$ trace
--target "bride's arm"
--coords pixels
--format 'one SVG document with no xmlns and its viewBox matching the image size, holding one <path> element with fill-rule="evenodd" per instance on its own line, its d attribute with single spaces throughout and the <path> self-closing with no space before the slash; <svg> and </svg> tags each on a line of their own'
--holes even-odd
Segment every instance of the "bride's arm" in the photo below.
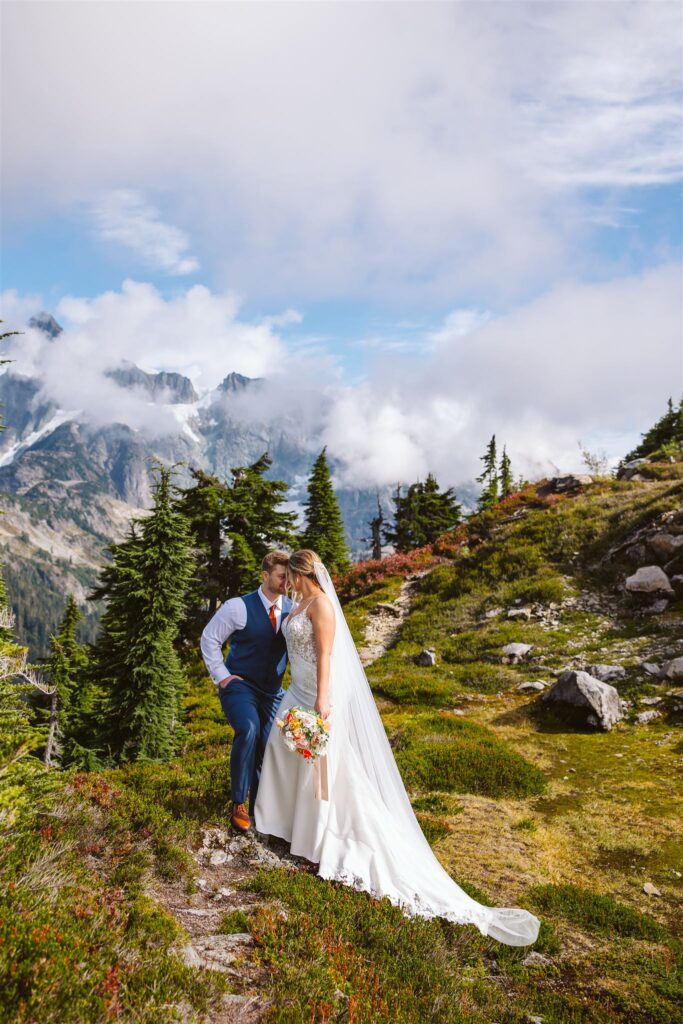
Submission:
<svg viewBox="0 0 683 1024">
<path fill-rule="evenodd" d="M 317 660 L 317 698 L 314 709 L 324 718 L 328 717 L 330 709 L 329 698 L 330 670 L 330 661 L 336 625 L 334 610 L 328 597 L 323 594 L 313 601 L 307 613 L 312 621 Z"/>
</svg>

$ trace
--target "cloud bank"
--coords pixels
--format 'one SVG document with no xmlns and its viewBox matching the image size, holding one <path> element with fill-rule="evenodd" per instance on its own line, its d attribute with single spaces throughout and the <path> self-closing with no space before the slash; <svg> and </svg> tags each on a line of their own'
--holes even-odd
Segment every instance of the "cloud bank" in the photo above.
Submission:
<svg viewBox="0 0 683 1024">
<path fill-rule="evenodd" d="M 189 376 L 201 391 L 215 387 L 230 370 L 267 380 L 256 401 L 250 396 L 233 403 L 235 413 L 252 423 L 283 423 L 315 452 L 325 443 L 339 465 L 338 483 L 361 488 L 412 481 L 432 470 L 444 484 L 472 481 L 481 469 L 479 460 L 492 433 L 508 451 L 515 475 L 538 476 L 582 469 L 578 440 L 593 450 L 604 447 L 615 462 L 663 412 L 669 395 L 677 402 L 683 390 L 682 287 L 679 267 L 666 265 L 635 276 L 598 284 L 568 282 L 496 319 L 478 311 L 452 311 L 437 330 L 425 331 L 423 355 L 377 357 L 371 373 L 356 387 L 349 386 L 334 359 L 293 346 L 278 330 L 300 317 L 291 311 L 263 322 L 244 319 L 234 296 L 215 294 L 198 285 L 168 300 L 149 284 L 126 280 L 120 292 L 107 292 L 92 299 L 64 297 L 54 312 L 66 328 L 55 344 L 30 328 L 21 338 L 9 339 L 8 354 L 16 360 L 14 370 L 41 378 L 45 394 L 65 409 L 81 408 L 84 420 L 98 424 L 115 421 L 161 433 L 178 426 L 169 413 L 167 420 L 142 397 L 124 394 L 102 373 L 125 358 L 149 371 L 174 370 Z M 35 302 L 10 290 L 2 296 L 2 316 L 12 325 L 23 325 Z"/>
<path fill-rule="evenodd" d="M 212 267 L 211 286 L 287 302 L 342 295 L 500 306 L 548 288 L 555 279 L 567 276 L 597 223 L 620 223 L 633 203 L 614 201 L 620 191 L 665 185 L 681 178 L 681 8 L 677 2 L 502 2 L 481 3 L 322 4 L 238 3 L 4 3 L 3 104 L 3 185 L 7 221 L 81 206 L 100 210 L 102 231 L 151 256 L 171 273 L 185 273 L 197 257 L 186 256 L 184 232 L 190 229 L 203 265 Z M 120 201 L 130 189 L 167 196 L 162 223 L 137 200 Z"/>
</svg>

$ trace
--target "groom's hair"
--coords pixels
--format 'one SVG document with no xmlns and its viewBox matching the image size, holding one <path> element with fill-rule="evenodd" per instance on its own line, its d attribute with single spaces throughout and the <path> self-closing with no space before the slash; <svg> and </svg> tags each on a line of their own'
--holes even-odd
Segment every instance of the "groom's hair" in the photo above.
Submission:
<svg viewBox="0 0 683 1024">
<path fill-rule="evenodd" d="M 287 566 L 289 562 L 289 553 L 279 550 L 268 552 L 264 557 L 261 565 L 262 571 L 271 573 L 276 565 L 283 565 Z"/>
</svg>

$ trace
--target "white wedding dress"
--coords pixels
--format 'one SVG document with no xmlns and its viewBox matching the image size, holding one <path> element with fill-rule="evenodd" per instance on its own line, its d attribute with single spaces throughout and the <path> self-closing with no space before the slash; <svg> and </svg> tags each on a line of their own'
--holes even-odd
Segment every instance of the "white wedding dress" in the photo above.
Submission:
<svg viewBox="0 0 683 1024">
<path fill-rule="evenodd" d="M 467 895 L 441 866 L 420 828 L 413 811 L 329 575 L 321 564 L 318 579 L 335 606 L 336 626 L 329 691 L 331 728 L 327 757 L 329 800 L 316 799 L 312 764 L 286 747 L 280 729 L 274 723 L 266 745 L 254 811 L 257 831 L 288 840 L 291 852 L 317 864 L 319 877 L 339 881 L 401 906 L 406 914 L 444 918 L 461 924 L 472 923 L 484 934 L 510 945 L 528 945 L 537 939 L 540 922 L 534 915 L 522 909 L 485 907 Z M 277 718 L 295 704 L 313 708 L 317 694 L 316 655 L 312 622 L 304 611 L 284 619 L 283 626 L 291 667 L 291 683 L 278 708 Z"/>
</svg>

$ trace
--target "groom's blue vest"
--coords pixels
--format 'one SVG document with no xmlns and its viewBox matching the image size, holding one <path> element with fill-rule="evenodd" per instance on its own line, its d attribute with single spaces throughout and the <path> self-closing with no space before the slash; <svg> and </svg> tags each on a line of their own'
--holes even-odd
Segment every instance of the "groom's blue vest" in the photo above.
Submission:
<svg viewBox="0 0 683 1024">
<path fill-rule="evenodd" d="M 253 591 L 242 598 L 247 609 L 247 620 L 243 629 L 233 631 L 230 638 L 230 649 L 226 659 L 226 667 L 229 673 L 240 676 L 250 681 L 260 690 L 276 693 L 280 688 L 287 662 L 286 644 L 281 625 L 276 634 L 273 629 L 268 613 L 265 608 L 258 591 Z M 283 596 L 281 622 L 291 608 L 291 601 Z"/>
</svg>

